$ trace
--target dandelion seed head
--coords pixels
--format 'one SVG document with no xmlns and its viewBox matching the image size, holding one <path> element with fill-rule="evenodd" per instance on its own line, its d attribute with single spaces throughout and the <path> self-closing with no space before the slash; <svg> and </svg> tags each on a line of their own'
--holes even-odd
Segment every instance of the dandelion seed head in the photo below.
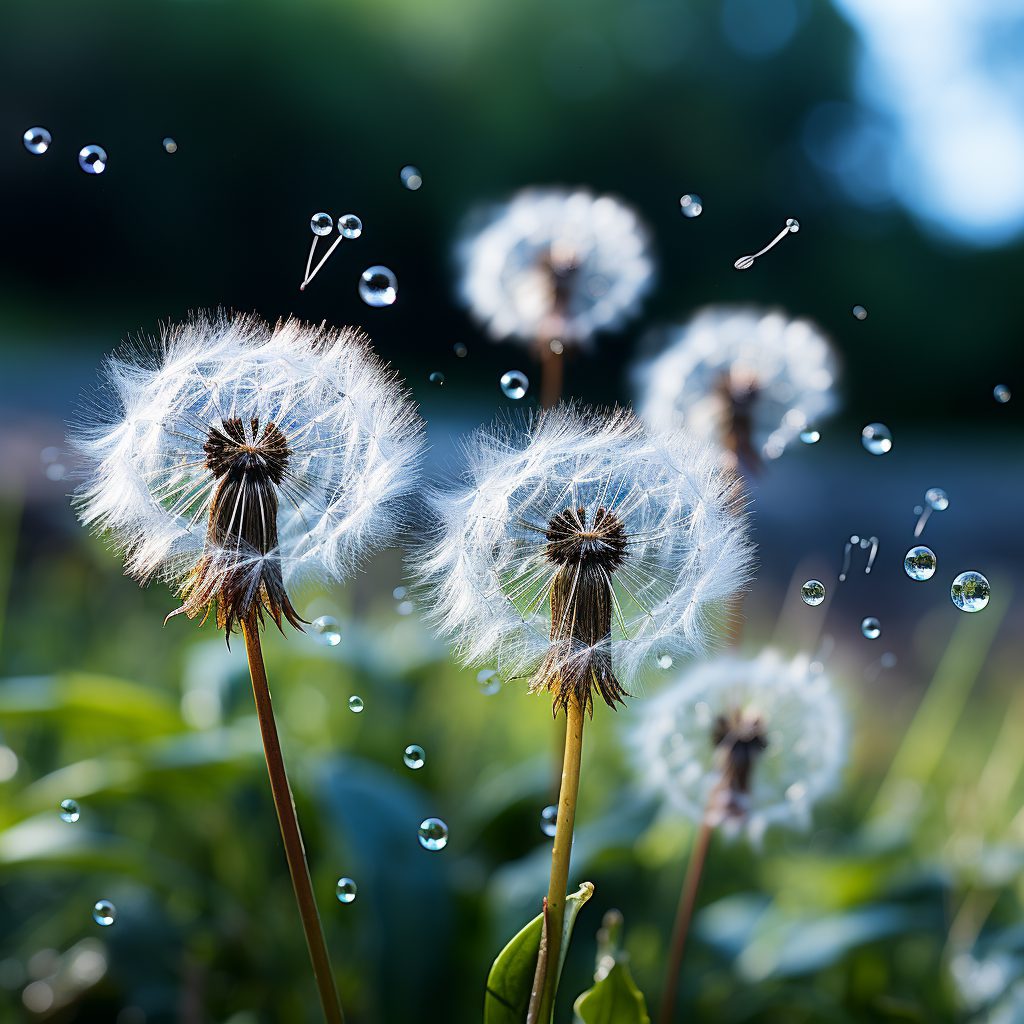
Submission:
<svg viewBox="0 0 1024 1024">
<path fill-rule="evenodd" d="M 708 611 L 741 589 L 750 577 L 752 554 L 734 476 L 720 465 L 713 448 L 679 431 L 652 434 L 632 413 L 562 406 L 475 433 L 465 444 L 465 473 L 459 485 L 430 495 L 437 530 L 418 554 L 415 567 L 430 596 L 426 603 L 439 630 L 451 638 L 464 663 L 494 665 L 505 679 L 531 678 L 534 689 L 551 689 L 557 696 L 575 681 L 581 701 L 588 705 L 592 685 L 609 704 L 621 699 L 638 677 L 661 657 L 704 649 L 711 641 Z"/>
<path fill-rule="evenodd" d="M 596 331 L 615 328 L 637 309 L 641 299 L 653 284 L 654 270 L 647 231 L 632 209 L 611 196 L 595 196 L 586 190 L 532 189 L 521 191 L 506 203 L 476 217 L 458 247 L 462 299 L 495 340 L 514 337 L 530 342 L 557 340 L 562 344 L 588 345 Z"/>
<path fill-rule="evenodd" d="M 640 416 L 657 429 L 681 425 L 751 461 L 776 458 L 810 425 L 816 425 L 836 409 L 837 359 L 827 338 L 808 320 L 789 318 L 783 311 L 726 305 L 703 308 L 681 327 L 668 331 L 666 348 L 639 366 L 635 376 Z"/>
<path fill-rule="evenodd" d="M 707 816 L 713 824 L 744 833 L 756 843 L 771 824 L 806 828 L 813 805 L 836 788 L 846 759 L 849 738 L 845 713 L 826 675 L 811 671 L 809 660 L 802 655 L 787 661 L 771 649 L 750 660 L 726 654 L 691 667 L 644 706 L 630 736 L 634 760 L 645 786 L 672 808 L 697 823 Z"/>
</svg>

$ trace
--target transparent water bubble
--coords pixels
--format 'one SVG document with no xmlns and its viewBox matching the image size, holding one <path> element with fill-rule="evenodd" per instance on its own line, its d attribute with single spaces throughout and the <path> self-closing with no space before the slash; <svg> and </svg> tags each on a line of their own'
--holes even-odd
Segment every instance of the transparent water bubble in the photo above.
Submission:
<svg viewBox="0 0 1024 1024">
<path fill-rule="evenodd" d="M 794 218 L 788 218 L 785 223 L 790 233 L 797 233 L 800 229 L 800 224 L 798 220 Z"/>
<path fill-rule="evenodd" d="M 67 823 L 74 823 L 78 821 L 80 817 L 80 808 L 78 803 L 73 799 L 68 798 L 61 801 L 59 806 L 61 820 Z"/>
<path fill-rule="evenodd" d="M 396 604 L 396 613 L 402 616 L 408 616 L 414 611 L 414 603 L 410 600 L 406 599 L 401 601 Z"/>
<path fill-rule="evenodd" d="M 937 567 L 937 560 L 933 551 L 926 546 L 914 546 L 906 553 L 904 561 L 904 569 L 909 578 L 919 581 L 929 580 L 934 574 Z"/>
<path fill-rule="evenodd" d="M 405 165 L 400 172 L 400 179 L 405 188 L 411 191 L 419 190 L 423 183 L 421 174 L 418 168 L 412 165 Z"/>
<path fill-rule="evenodd" d="M 880 622 L 877 618 L 869 616 L 863 619 L 861 625 L 861 632 L 864 637 L 870 639 L 876 639 L 880 636 L 881 630 Z"/>
<path fill-rule="evenodd" d="M 551 339 L 549 343 L 549 349 L 553 354 L 560 355 L 564 353 L 564 344 L 558 339 Z"/>
<path fill-rule="evenodd" d="M 820 441 L 821 436 L 819 430 L 808 428 L 801 431 L 799 435 L 800 440 L 805 444 L 811 445 Z"/>
<path fill-rule="evenodd" d="M 448 827 L 444 821 L 435 817 L 429 817 L 422 821 L 418 830 L 418 839 L 421 846 L 425 849 L 431 851 L 440 851 L 446 847 L 448 840 Z"/>
<path fill-rule="evenodd" d="M 1006 384 L 999 384 L 994 387 L 993 391 L 993 395 L 996 401 L 1001 404 L 1004 404 L 1009 402 L 1011 398 L 1011 390 Z"/>
<path fill-rule="evenodd" d="M 543 808 L 540 815 L 540 829 L 545 836 L 554 837 L 556 833 L 557 813 L 557 805 L 552 804 Z"/>
<path fill-rule="evenodd" d="M 499 692 L 501 685 L 501 681 L 496 670 L 492 669 L 484 669 L 479 671 L 476 678 L 479 689 L 481 693 L 487 696 L 493 695 Z"/>
<path fill-rule="evenodd" d="M 336 619 L 327 615 L 316 617 L 311 624 L 311 630 L 320 642 L 327 646 L 332 647 L 339 645 L 342 638 L 339 625 Z"/>
<path fill-rule="evenodd" d="M 815 607 L 823 603 L 826 595 L 826 589 L 823 583 L 816 579 L 812 579 L 805 582 L 801 588 L 801 598 L 806 605 Z"/>
<path fill-rule="evenodd" d="M 445 383 L 445 378 L 444 374 L 438 371 L 434 371 L 429 375 L 428 379 L 431 384 L 438 386 L 443 386 Z"/>
<path fill-rule="evenodd" d="M 990 598 L 990 584 L 986 577 L 977 571 L 965 571 L 957 576 L 954 580 L 951 587 L 951 600 L 960 610 L 971 613 L 981 611 L 988 605 Z"/>
<path fill-rule="evenodd" d="M 116 908 L 110 900 L 104 899 L 100 899 L 94 904 L 92 915 L 95 922 L 99 925 L 105 927 L 112 925 L 116 919 Z"/>
<path fill-rule="evenodd" d="M 673 658 L 667 654 L 658 655 L 657 662 L 658 667 L 663 670 L 669 670 L 673 665 Z"/>
<path fill-rule="evenodd" d="M 348 706 L 350 711 L 356 714 L 361 713 L 364 709 L 364 703 L 362 698 L 357 695 L 351 695 L 348 700 Z"/>
<path fill-rule="evenodd" d="M 356 239 L 362 234 L 363 226 L 361 219 L 357 215 L 350 213 L 340 216 L 337 223 L 339 233 L 346 239 Z"/>
<path fill-rule="evenodd" d="M 177 152 L 178 146 L 177 142 L 171 137 L 165 137 L 162 141 L 162 145 L 165 151 L 169 154 L 173 154 Z"/>
<path fill-rule="evenodd" d="M 892 652 L 885 652 L 880 659 L 881 668 L 888 669 L 894 668 L 897 663 L 897 656 Z"/>
<path fill-rule="evenodd" d="M 468 353 L 468 348 L 464 343 L 458 342 L 453 345 L 453 351 L 456 357 L 461 358 L 465 358 Z"/>
<path fill-rule="evenodd" d="M 517 370 L 509 370 L 500 377 L 500 385 L 502 390 L 507 397 L 514 400 L 519 400 L 525 396 L 529 387 L 529 381 L 525 374 Z"/>
<path fill-rule="evenodd" d="M 417 770 L 423 767 L 425 763 L 425 752 L 421 746 L 414 744 L 410 744 L 405 749 L 403 755 L 403 760 L 406 766 L 413 770 Z"/>
<path fill-rule="evenodd" d="M 369 306 L 377 308 L 393 305 L 397 298 L 397 280 L 393 272 L 385 266 L 375 265 L 364 270 L 360 278 L 358 289 L 360 297 Z"/>
<path fill-rule="evenodd" d="M 679 201 L 682 214 L 686 217 L 692 219 L 701 215 L 703 208 L 703 202 L 700 196 L 693 194 L 684 194 Z"/>
<path fill-rule="evenodd" d="M 945 511 L 949 506 L 949 499 L 947 493 L 941 488 L 934 487 L 928 489 L 925 493 L 925 499 L 928 505 L 935 511 Z"/>
<path fill-rule="evenodd" d="M 52 142 L 52 135 L 45 127 L 39 126 L 35 126 L 30 128 L 23 133 L 23 143 L 27 151 L 34 155 L 41 155 L 46 153 Z"/>
<path fill-rule="evenodd" d="M 343 904 L 350 904 L 356 899 L 357 891 L 357 886 L 355 882 L 351 877 L 343 876 L 337 880 L 336 887 L 336 897 L 339 902 Z"/>
<path fill-rule="evenodd" d="M 98 175 L 105 171 L 108 159 L 106 151 L 98 145 L 90 144 L 82 148 L 79 153 L 78 158 L 81 169 L 87 174 Z"/>
<path fill-rule="evenodd" d="M 852 309 L 852 313 L 855 318 L 862 321 L 866 319 L 868 315 L 867 309 L 862 305 L 855 305 Z"/>
<path fill-rule="evenodd" d="M 314 235 L 322 237 L 331 234 L 334 228 L 334 221 L 331 215 L 325 212 L 317 212 L 311 217 L 310 224 L 310 228 Z"/>
<path fill-rule="evenodd" d="M 880 455 L 888 453 L 892 448 L 893 444 L 892 435 L 888 427 L 881 423 L 871 423 L 862 428 L 862 443 L 865 449 L 872 455 Z"/>
</svg>

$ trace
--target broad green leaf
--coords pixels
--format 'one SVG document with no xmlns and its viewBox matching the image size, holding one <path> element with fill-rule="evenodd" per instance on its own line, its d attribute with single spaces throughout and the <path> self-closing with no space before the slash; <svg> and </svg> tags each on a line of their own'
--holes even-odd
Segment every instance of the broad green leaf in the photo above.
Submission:
<svg viewBox="0 0 1024 1024">
<path fill-rule="evenodd" d="M 543 917 L 541 913 L 517 933 L 496 958 L 488 976 L 484 1009 L 484 1024 L 523 1024 L 528 1010 L 541 938 Z M 567 897 L 559 965 L 560 974 L 576 917 L 583 905 L 594 892 L 592 883 L 584 882 L 578 891 Z"/>
<path fill-rule="evenodd" d="M 637 987 L 627 965 L 618 959 L 606 974 L 596 981 L 593 987 L 580 995 L 574 1004 L 575 1021 L 579 1024 L 649 1024 L 650 1019 L 647 1012 L 643 995 Z"/>
</svg>

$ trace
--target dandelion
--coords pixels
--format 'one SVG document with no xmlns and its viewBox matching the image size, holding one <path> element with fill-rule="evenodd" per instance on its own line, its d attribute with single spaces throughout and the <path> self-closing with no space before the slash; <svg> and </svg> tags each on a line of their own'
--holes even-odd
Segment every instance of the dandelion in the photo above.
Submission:
<svg viewBox="0 0 1024 1024">
<path fill-rule="evenodd" d="M 631 738 L 635 759 L 646 784 L 665 804 L 699 825 L 677 913 L 661 1017 L 663 1023 L 672 1019 L 680 966 L 711 834 L 717 828 L 759 842 L 769 825 L 808 826 L 812 805 L 836 788 L 845 762 L 848 742 L 845 714 L 826 676 L 812 671 L 805 655 L 786 661 L 773 650 L 765 650 L 754 660 L 725 655 L 693 668 L 646 705 Z"/>
<path fill-rule="evenodd" d="M 566 346 L 589 347 L 597 331 L 615 328 L 633 314 L 653 282 L 654 270 L 647 231 L 633 210 L 614 197 L 592 195 L 588 190 L 526 189 L 496 208 L 477 216 L 460 244 L 458 253 L 462 269 L 461 296 L 471 312 L 495 339 L 518 338 L 535 346 L 543 365 L 542 405 L 552 406 L 561 392 L 561 354 Z"/>
<path fill-rule="evenodd" d="M 557 406 L 529 420 L 522 431 L 509 427 L 480 430 L 465 446 L 466 471 L 462 485 L 431 497 L 438 530 L 418 559 L 417 572 L 429 588 L 435 623 L 452 639 L 464 663 L 496 665 L 503 678 L 529 678 L 531 691 L 551 692 L 554 712 L 566 714 L 566 741 L 548 900 L 547 962 L 557 966 L 578 784 L 584 719 L 598 698 L 614 708 L 658 657 L 704 649 L 710 638 L 709 611 L 745 585 L 751 570 L 751 552 L 734 476 L 721 466 L 710 447 L 680 432 L 653 435 L 632 413 Z M 543 977 L 540 1021 L 554 994 L 554 971 Z"/>
<path fill-rule="evenodd" d="M 725 448 L 733 463 L 755 471 L 763 458 L 776 459 L 801 433 L 833 412 L 838 402 L 834 389 L 838 372 L 837 359 L 827 338 L 808 320 L 789 318 L 783 311 L 729 305 L 706 307 L 681 327 L 668 332 L 668 345 L 664 350 L 639 366 L 635 376 L 640 417 L 658 429 L 681 425 Z"/>
<path fill-rule="evenodd" d="M 228 637 L 239 626 L 245 641 L 270 779 L 292 878 L 327 1021 L 340 1021 L 341 1016 L 273 716 L 259 637 L 265 618 L 302 628 L 290 594 L 304 581 L 341 582 L 366 553 L 387 543 L 398 525 L 395 502 L 410 489 L 423 438 L 419 419 L 393 375 L 376 358 L 358 330 L 308 326 L 292 319 L 272 326 L 255 317 L 213 314 L 165 329 L 159 342 L 132 345 L 106 360 L 102 381 L 72 439 L 89 471 L 74 500 L 83 523 L 106 534 L 123 554 L 127 572 L 144 583 L 160 578 L 178 589 L 182 605 L 170 614 L 206 619 L 211 612 Z"/>
</svg>

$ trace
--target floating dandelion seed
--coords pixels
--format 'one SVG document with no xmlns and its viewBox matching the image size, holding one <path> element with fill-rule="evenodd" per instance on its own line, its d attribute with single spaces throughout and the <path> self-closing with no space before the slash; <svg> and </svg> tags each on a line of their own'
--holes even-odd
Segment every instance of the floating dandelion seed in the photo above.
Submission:
<svg viewBox="0 0 1024 1024">
<path fill-rule="evenodd" d="M 635 374 L 638 414 L 655 428 L 683 427 L 726 448 L 739 463 L 755 470 L 763 458 L 774 459 L 814 424 L 828 416 L 838 405 L 834 388 L 838 373 L 837 361 L 828 339 L 810 321 L 789 318 L 783 311 L 727 305 L 706 307 L 680 327 L 666 330 L 664 350 L 639 366 Z"/>
<path fill-rule="evenodd" d="M 950 504 L 948 495 L 942 488 L 932 487 L 925 492 L 925 506 L 916 506 L 914 511 L 919 517 L 914 529 L 914 537 L 917 538 L 921 536 L 929 519 L 933 512 L 947 510 Z"/>
<path fill-rule="evenodd" d="M 855 549 L 870 550 L 865 563 L 864 575 L 870 575 L 879 549 L 879 541 L 877 537 L 861 537 L 857 535 L 851 535 L 844 545 L 843 562 L 838 578 L 841 583 L 847 579 L 849 573 L 852 553 Z"/>
<path fill-rule="evenodd" d="M 768 252 L 788 234 L 797 233 L 800 229 L 799 221 L 794 218 L 788 218 L 784 227 L 769 243 L 756 253 L 740 257 L 734 263 L 734 268 L 738 270 L 745 270 L 752 267 L 756 259 Z"/>
</svg>

